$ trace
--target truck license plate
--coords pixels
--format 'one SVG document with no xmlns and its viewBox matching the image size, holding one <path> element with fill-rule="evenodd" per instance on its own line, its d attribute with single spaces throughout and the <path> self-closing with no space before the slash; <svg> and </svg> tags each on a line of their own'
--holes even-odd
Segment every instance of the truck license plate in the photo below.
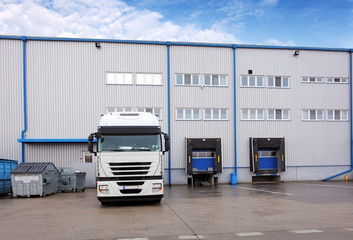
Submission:
<svg viewBox="0 0 353 240">
<path fill-rule="evenodd" d="M 138 189 L 140 187 L 136 186 L 123 186 L 123 189 L 126 190 Z"/>
</svg>

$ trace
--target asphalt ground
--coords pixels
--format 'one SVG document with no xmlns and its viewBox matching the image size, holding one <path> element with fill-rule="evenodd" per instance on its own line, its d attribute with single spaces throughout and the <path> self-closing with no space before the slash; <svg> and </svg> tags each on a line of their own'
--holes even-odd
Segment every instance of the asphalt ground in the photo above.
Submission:
<svg viewBox="0 0 353 240">
<path fill-rule="evenodd" d="M 136 239 L 140 240 L 181 239 L 243 239 L 247 240 L 306 239 L 353 239 L 353 182 L 332 182 L 297 182 L 262 184 L 239 184 L 235 186 L 228 185 L 188 187 L 184 185 L 165 187 L 165 197 L 160 204 L 141 203 L 137 204 L 117 204 L 109 206 L 102 206 L 96 197 L 96 189 L 88 189 L 84 192 L 68 193 L 60 193 L 41 198 L 20 198 L 12 199 L 8 196 L 0 196 L 0 239 L 8 240 L 45 239 L 101 239 L 108 240 L 112 239 L 127 240 Z"/>
</svg>

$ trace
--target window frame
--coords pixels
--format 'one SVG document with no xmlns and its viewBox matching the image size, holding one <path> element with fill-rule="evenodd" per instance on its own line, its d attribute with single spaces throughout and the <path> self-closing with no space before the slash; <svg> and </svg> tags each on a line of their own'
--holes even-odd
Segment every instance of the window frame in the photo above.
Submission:
<svg viewBox="0 0 353 240">
<path fill-rule="evenodd" d="M 203 74 L 202 80 L 203 78 L 203 85 L 201 86 L 206 87 L 228 87 L 228 75 L 226 74 Z M 217 76 L 218 85 L 217 83 L 217 85 L 213 84 L 213 78 L 214 80 L 213 76 Z M 221 77 L 225 77 L 226 82 L 225 85 L 221 85 Z M 206 85 L 206 79 L 205 81 L 206 76 L 209 76 L 210 78 L 210 84 L 208 85 Z"/>
<path fill-rule="evenodd" d="M 134 74 L 131 72 L 106 72 L 105 77 L 105 84 L 108 85 L 134 85 Z M 108 82 L 108 77 L 110 74 L 114 74 L 114 82 Z M 124 82 L 122 83 L 117 82 L 117 76 L 120 76 L 118 75 L 122 75 Z M 130 76 L 131 78 L 131 83 L 126 83 L 125 81 L 126 76 Z"/>
<path fill-rule="evenodd" d="M 241 75 L 240 78 L 240 87 L 244 87 L 245 89 L 245 87 L 254 88 L 264 88 L 265 86 L 265 78 L 266 80 L 265 76 L 261 75 Z M 255 77 L 255 86 L 250 86 L 250 77 Z M 258 78 L 261 77 L 262 79 L 262 86 L 258 86 L 257 84 L 258 82 Z M 243 77 L 246 77 L 247 79 L 247 85 L 243 85 Z"/>
<path fill-rule="evenodd" d="M 140 72 L 135 74 L 135 84 L 139 86 L 143 85 L 146 86 L 162 86 L 163 84 L 163 80 L 162 75 L 163 77 L 162 73 L 148 73 Z M 138 79 L 139 75 L 143 75 L 144 79 L 144 83 L 138 83 Z M 146 76 L 151 76 L 152 78 L 153 83 L 146 83 Z M 160 83 L 155 83 L 155 76 L 158 76 L 159 78 Z"/>
<path fill-rule="evenodd" d="M 267 85 L 266 86 L 267 88 L 280 89 L 289 89 L 290 87 L 290 77 L 288 76 L 269 75 L 266 78 L 267 81 L 266 82 Z M 281 86 L 276 86 L 276 78 L 282 78 L 280 79 L 281 81 Z M 288 80 L 288 86 L 284 87 L 283 84 L 284 78 L 287 78 Z M 269 83 L 269 79 L 272 78 L 273 78 L 273 86 L 270 86 Z"/>
<path fill-rule="evenodd" d="M 201 114 L 201 109 L 199 108 L 176 108 L 175 111 L 175 120 L 180 121 L 200 121 L 202 119 Z M 191 110 L 191 119 L 186 119 L 186 113 L 185 115 L 186 110 Z M 178 118 L 178 110 L 183 110 L 183 118 Z M 199 118 L 197 119 L 194 118 L 195 113 L 193 112 L 196 110 L 198 110 L 199 111 L 198 116 L 199 114 Z"/>
<path fill-rule="evenodd" d="M 242 108 L 241 110 L 241 114 L 240 114 L 242 122 L 243 121 L 265 121 L 265 109 L 261 108 Z M 251 119 L 250 116 L 251 116 L 250 112 L 251 110 L 255 110 L 256 111 L 255 114 L 255 119 Z M 259 116 L 259 110 L 262 110 L 262 119 L 261 119 L 257 116 Z M 248 118 L 244 118 L 244 112 L 246 109 Z"/>
<path fill-rule="evenodd" d="M 306 76 L 302 76 L 301 78 L 301 82 L 304 83 L 310 83 L 317 84 L 321 84 L 325 83 L 325 77 L 320 77 Z M 314 80 L 316 81 L 311 81 L 312 78 L 316 79 Z M 319 80 L 318 82 L 318 79 L 322 79 L 321 83 Z M 304 81 L 304 79 L 307 79 L 307 81 Z"/>
<path fill-rule="evenodd" d="M 267 120 L 272 121 L 289 121 L 291 120 L 290 109 L 284 108 L 283 109 L 277 108 L 270 108 L 272 109 L 267 109 Z M 281 119 L 277 119 L 276 116 L 276 111 L 277 111 L 280 110 L 281 112 Z M 274 119 L 270 119 L 269 115 L 270 117 L 269 111 L 274 111 Z M 288 119 L 284 119 L 283 116 L 284 116 L 284 112 L 285 110 L 288 111 Z"/>
<path fill-rule="evenodd" d="M 326 120 L 330 122 L 345 122 L 349 121 L 349 110 L 347 109 L 327 109 L 326 112 L 327 116 Z M 340 118 L 339 120 L 335 119 L 335 112 L 338 111 L 340 112 Z M 333 119 L 330 119 L 329 116 L 329 111 L 334 111 L 332 117 L 333 115 Z M 347 118 L 346 119 L 342 119 L 343 112 L 347 112 L 346 113 Z"/>
<path fill-rule="evenodd" d="M 321 122 L 325 121 L 325 110 L 323 109 L 302 109 L 302 121 L 317 122 Z M 315 119 L 311 119 L 311 115 L 310 111 L 315 111 Z M 318 119 L 318 112 L 321 111 L 322 113 L 322 119 Z M 306 120 L 304 117 L 304 112 L 307 111 L 308 111 L 307 115 L 308 117 Z"/>
<path fill-rule="evenodd" d="M 175 85 L 178 86 L 201 86 L 200 82 L 201 78 L 201 75 L 196 73 L 178 73 L 176 74 L 175 75 Z M 185 75 L 190 75 L 190 84 L 185 84 Z M 178 84 L 177 81 L 177 76 L 180 75 L 182 76 L 182 84 Z M 196 76 L 198 77 L 198 84 L 193 84 L 193 77 Z"/>
<path fill-rule="evenodd" d="M 348 77 L 327 77 L 326 79 L 326 83 L 331 84 L 349 84 L 350 80 L 350 78 Z M 329 79 L 332 79 L 332 81 L 329 81 Z M 339 80 L 339 82 L 335 81 L 338 80 Z M 342 81 L 342 80 L 346 80 L 347 81 Z"/>
<path fill-rule="evenodd" d="M 203 110 L 203 114 L 204 118 L 202 118 L 206 121 L 229 121 L 229 109 L 225 108 L 204 108 Z M 209 110 L 211 111 L 211 117 L 210 119 L 206 119 L 206 111 Z M 225 110 L 226 112 L 226 118 L 222 118 L 222 110 Z M 217 113 L 219 117 L 217 118 L 214 117 L 214 115 L 215 111 L 219 112 Z"/>
</svg>

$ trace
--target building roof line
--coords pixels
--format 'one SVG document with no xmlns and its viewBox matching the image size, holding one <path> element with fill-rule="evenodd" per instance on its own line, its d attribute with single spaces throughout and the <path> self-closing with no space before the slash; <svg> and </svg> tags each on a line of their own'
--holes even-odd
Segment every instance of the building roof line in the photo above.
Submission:
<svg viewBox="0 0 353 240">
<path fill-rule="evenodd" d="M 35 41 L 56 41 L 79 42 L 91 42 L 114 43 L 139 44 L 161 45 L 178 46 L 189 46 L 212 47 L 237 48 L 262 49 L 271 49 L 294 50 L 303 50 L 326 51 L 351 52 L 353 52 L 353 49 L 345 48 L 336 48 L 314 47 L 292 46 L 282 46 L 260 45 L 238 44 L 207 43 L 195 42 L 181 42 L 163 41 L 141 40 L 130 40 L 108 39 L 81 38 L 74 38 L 52 37 L 47 37 L 25 36 L 10 36 L 0 35 L 0 39 L 19 40 L 23 40 L 23 39 Z"/>
</svg>

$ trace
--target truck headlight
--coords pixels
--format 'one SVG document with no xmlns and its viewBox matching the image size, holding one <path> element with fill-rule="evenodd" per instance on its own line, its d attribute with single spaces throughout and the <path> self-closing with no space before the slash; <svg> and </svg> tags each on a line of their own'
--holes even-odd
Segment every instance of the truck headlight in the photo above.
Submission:
<svg viewBox="0 0 353 240">
<path fill-rule="evenodd" d="M 157 192 L 162 190 L 162 183 L 153 183 L 153 184 L 152 188 L 153 192 Z"/>
<path fill-rule="evenodd" d="M 99 192 L 102 193 L 108 193 L 109 192 L 109 188 L 108 185 L 99 185 Z"/>
</svg>

